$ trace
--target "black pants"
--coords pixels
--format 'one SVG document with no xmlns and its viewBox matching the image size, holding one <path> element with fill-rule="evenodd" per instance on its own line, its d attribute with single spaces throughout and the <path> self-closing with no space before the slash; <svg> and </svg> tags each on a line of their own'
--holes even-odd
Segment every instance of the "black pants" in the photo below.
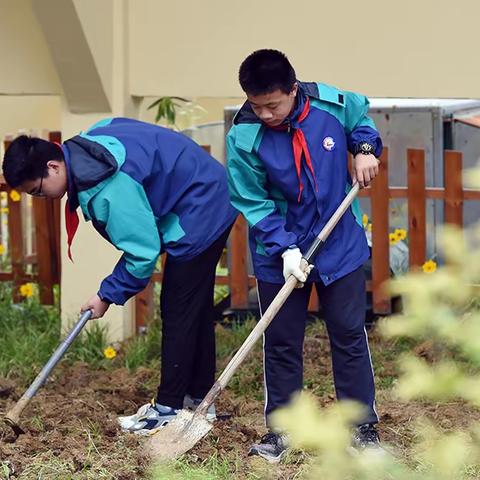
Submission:
<svg viewBox="0 0 480 480">
<path fill-rule="evenodd" d="M 377 423 L 378 419 L 375 409 L 375 392 L 373 372 L 368 344 L 368 339 L 364 325 L 366 304 L 365 274 L 362 267 L 327 286 L 320 282 L 316 283 L 316 287 L 331 345 L 333 373 L 337 398 L 357 400 L 366 407 L 365 417 L 358 423 Z M 267 426 L 269 414 L 277 408 L 288 404 L 293 393 L 300 391 L 303 386 L 303 347 L 308 303 L 313 283 L 308 283 L 301 289 L 295 289 L 265 332 L 264 339 L 265 398 L 266 403 L 265 410 Z M 261 312 L 266 309 L 280 289 L 282 285 L 274 284 L 258 281 L 259 298 Z"/>
<path fill-rule="evenodd" d="M 182 408 L 184 396 L 188 394 L 197 398 L 203 398 L 214 383 L 215 369 L 215 339 L 213 311 L 215 275 L 215 270 L 231 228 L 230 226 L 223 234 L 202 253 L 188 261 L 179 261 L 167 255 L 160 302 L 162 321 L 161 379 L 156 400 L 161 404 L 175 408 Z"/>
</svg>

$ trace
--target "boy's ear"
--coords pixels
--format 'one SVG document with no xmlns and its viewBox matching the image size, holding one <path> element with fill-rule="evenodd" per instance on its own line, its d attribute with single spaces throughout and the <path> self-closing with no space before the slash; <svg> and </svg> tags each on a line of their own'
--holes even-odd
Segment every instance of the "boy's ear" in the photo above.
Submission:
<svg viewBox="0 0 480 480">
<path fill-rule="evenodd" d="M 51 160 L 47 162 L 47 167 L 52 169 L 55 173 L 59 173 L 60 163 L 58 160 Z"/>
<path fill-rule="evenodd" d="M 298 84 L 299 83 L 295 82 L 290 93 L 291 96 L 295 97 L 297 93 L 298 89 Z"/>
</svg>

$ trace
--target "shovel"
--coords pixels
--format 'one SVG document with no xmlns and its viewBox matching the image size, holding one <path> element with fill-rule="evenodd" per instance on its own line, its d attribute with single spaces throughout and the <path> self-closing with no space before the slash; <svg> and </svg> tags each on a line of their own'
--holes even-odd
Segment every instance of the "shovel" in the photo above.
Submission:
<svg viewBox="0 0 480 480">
<path fill-rule="evenodd" d="M 23 411 L 47 379 L 53 369 L 57 364 L 71 344 L 78 335 L 92 315 L 92 312 L 89 310 L 84 312 L 67 336 L 57 348 L 48 361 L 27 390 L 17 402 L 6 414 L 4 418 L 6 424 L 12 428 L 16 436 L 26 432 L 19 426 L 19 418 Z"/>
<path fill-rule="evenodd" d="M 181 410 L 174 419 L 164 427 L 154 431 L 147 441 L 146 449 L 149 456 L 154 462 L 161 462 L 176 458 L 189 450 L 209 432 L 213 425 L 206 418 L 207 410 L 219 395 L 250 351 L 259 338 L 264 332 L 298 283 L 297 279 L 292 274 L 287 280 L 252 331 L 231 360 L 198 407 L 193 413 L 186 410 Z M 302 259 L 301 269 L 308 272 L 308 267 L 316 255 L 324 245 L 327 238 L 356 196 L 359 190 L 358 182 L 355 184 L 326 224 Z"/>
</svg>

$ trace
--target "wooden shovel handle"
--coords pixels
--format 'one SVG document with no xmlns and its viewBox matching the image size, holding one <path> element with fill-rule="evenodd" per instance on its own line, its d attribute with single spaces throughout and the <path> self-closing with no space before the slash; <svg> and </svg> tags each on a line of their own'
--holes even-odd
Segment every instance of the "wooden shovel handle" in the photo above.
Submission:
<svg viewBox="0 0 480 480">
<path fill-rule="evenodd" d="M 269 306 L 257 324 L 231 360 L 199 406 L 195 412 L 195 416 L 204 415 L 215 399 L 225 387 L 231 378 L 259 338 L 265 331 L 286 300 L 298 283 L 297 279 L 292 274 L 287 280 Z M 351 204 L 359 191 L 358 183 L 356 183 L 349 192 L 345 198 L 321 231 L 303 259 L 301 267 L 304 272 L 308 266 L 322 247 L 331 232 L 342 216 Z"/>
</svg>

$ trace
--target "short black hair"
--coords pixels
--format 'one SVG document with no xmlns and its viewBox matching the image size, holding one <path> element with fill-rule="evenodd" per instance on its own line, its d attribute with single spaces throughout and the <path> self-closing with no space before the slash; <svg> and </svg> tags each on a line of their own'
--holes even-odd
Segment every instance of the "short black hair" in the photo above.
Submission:
<svg viewBox="0 0 480 480">
<path fill-rule="evenodd" d="M 51 160 L 64 160 L 63 153 L 59 147 L 53 143 L 40 138 L 23 135 L 14 139 L 5 152 L 3 163 L 3 174 L 8 185 L 12 188 L 17 187 L 26 181 L 31 180 L 35 180 L 48 175 L 47 163 Z"/>
<path fill-rule="evenodd" d="M 239 82 L 244 92 L 253 95 L 263 95 L 274 91 L 279 90 L 287 94 L 291 92 L 296 81 L 296 73 L 285 54 L 277 50 L 271 49 L 262 49 L 254 52 L 247 57 L 242 63 L 239 70 Z"/>
</svg>

